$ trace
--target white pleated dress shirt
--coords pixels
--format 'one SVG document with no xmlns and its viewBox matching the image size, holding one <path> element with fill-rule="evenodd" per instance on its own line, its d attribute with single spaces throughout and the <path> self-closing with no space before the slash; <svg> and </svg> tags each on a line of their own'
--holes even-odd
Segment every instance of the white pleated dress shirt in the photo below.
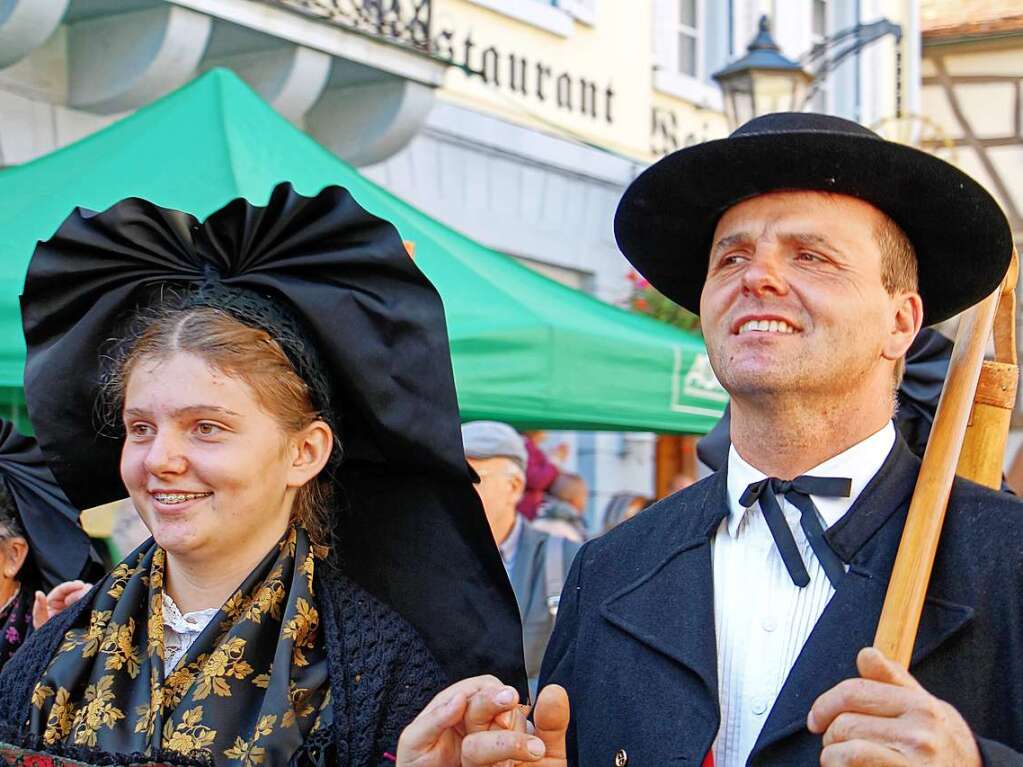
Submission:
<svg viewBox="0 0 1023 767">
<path fill-rule="evenodd" d="M 727 481 L 729 513 L 712 541 L 716 637 L 721 725 L 714 747 L 715 767 L 740 767 L 745 764 L 780 691 L 803 646 L 835 591 L 811 548 L 799 522 L 800 511 L 781 496 L 778 500 L 811 579 L 805 588 L 796 587 L 784 565 L 758 503 L 746 510 L 738 501 L 748 485 L 767 476 L 746 462 L 732 447 L 728 456 Z M 884 428 L 844 452 L 805 472 L 811 476 L 851 478 L 850 498 L 811 497 L 822 518 L 825 529 L 839 521 L 882 465 L 895 442 L 895 428 L 890 421 Z"/>
</svg>

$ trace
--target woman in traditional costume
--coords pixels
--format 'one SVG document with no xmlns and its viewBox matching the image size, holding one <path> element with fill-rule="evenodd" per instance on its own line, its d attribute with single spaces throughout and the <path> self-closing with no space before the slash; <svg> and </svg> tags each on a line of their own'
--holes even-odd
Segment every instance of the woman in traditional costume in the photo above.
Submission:
<svg viewBox="0 0 1023 767">
<path fill-rule="evenodd" d="M 308 199 L 282 183 L 263 209 L 237 199 L 204 221 L 133 198 L 98 213 L 76 210 L 32 258 L 22 299 L 27 348 L 26 397 L 40 444 L 70 500 L 85 508 L 129 495 L 153 535 L 83 598 L 38 630 L 0 677 L 0 716 L 6 741 L 101 764 L 145 761 L 223 765 L 374 765 L 392 763 L 399 733 L 437 692 L 452 680 L 489 671 L 523 687 L 516 607 L 463 456 L 442 306 L 433 288 L 409 259 L 394 227 L 360 209 L 345 190 L 333 186 Z"/>
<path fill-rule="evenodd" d="M 103 572 L 87 535 L 78 523 L 79 511 L 71 505 L 48 468 L 34 439 L 21 433 L 8 421 L 0 419 L 0 667 L 6 664 L 34 629 L 36 623 L 42 623 L 48 615 L 47 599 L 43 592 L 49 591 L 52 604 L 62 604 L 69 594 L 76 595 L 86 586 L 79 577 L 95 578 Z"/>
</svg>

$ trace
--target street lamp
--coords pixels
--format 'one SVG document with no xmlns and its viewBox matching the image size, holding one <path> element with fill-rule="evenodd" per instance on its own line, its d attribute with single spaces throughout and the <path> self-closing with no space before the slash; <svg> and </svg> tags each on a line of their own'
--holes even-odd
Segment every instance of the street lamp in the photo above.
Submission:
<svg viewBox="0 0 1023 767">
<path fill-rule="evenodd" d="M 782 55 L 770 32 L 770 23 L 766 15 L 760 17 L 758 33 L 748 47 L 746 55 L 712 75 L 723 91 L 725 112 L 730 125 L 734 129 L 755 117 L 772 112 L 800 111 L 814 77 L 797 62 Z"/>
</svg>

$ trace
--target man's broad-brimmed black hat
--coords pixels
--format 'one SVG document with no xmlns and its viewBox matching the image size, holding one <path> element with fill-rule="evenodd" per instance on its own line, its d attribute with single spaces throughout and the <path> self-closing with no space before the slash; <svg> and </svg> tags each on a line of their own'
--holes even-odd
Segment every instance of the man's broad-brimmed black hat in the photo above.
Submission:
<svg viewBox="0 0 1023 767">
<path fill-rule="evenodd" d="M 1011 229 L 999 205 L 979 183 L 949 163 L 919 150 L 886 140 L 861 125 L 836 117 L 809 113 L 775 113 L 751 120 L 725 139 L 706 142 L 672 153 L 649 167 L 628 186 L 615 215 L 615 236 L 624 255 L 653 286 L 686 309 L 698 313 L 714 230 L 722 214 L 737 203 L 776 190 L 819 190 L 863 199 L 886 214 L 904 231 L 916 250 L 925 325 L 947 319 L 982 299 L 997 287 L 1008 268 L 1012 250 Z"/>
</svg>

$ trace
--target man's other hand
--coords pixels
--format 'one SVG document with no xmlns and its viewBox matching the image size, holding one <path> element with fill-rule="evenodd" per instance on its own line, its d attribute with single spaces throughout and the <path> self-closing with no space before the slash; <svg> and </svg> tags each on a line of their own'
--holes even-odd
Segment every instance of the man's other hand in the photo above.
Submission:
<svg viewBox="0 0 1023 767">
<path fill-rule="evenodd" d="M 864 648 L 856 658 L 860 678 L 845 680 L 820 696 L 813 704 L 806 723 L 811 732 L 823 735 L 822 767 L 883 765 L 925 767 L 981 767 L 981 759 L 975 739 L 968 725 L 952 706 L 928 693 L 909 672 L 873 648 Z"/>
</svg>

